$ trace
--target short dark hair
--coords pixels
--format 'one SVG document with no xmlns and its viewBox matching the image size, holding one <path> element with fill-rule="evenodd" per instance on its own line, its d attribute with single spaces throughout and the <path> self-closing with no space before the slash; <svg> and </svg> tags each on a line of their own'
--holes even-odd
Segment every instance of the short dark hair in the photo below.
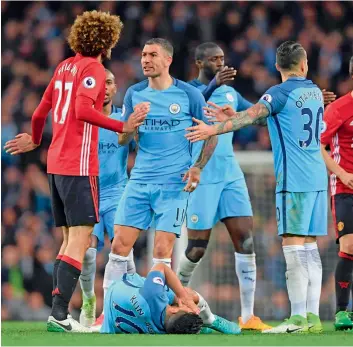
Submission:
<svg viewBox="0 0 353 347">
<path fill-rule="evenodd" d="M 196 334 L 200 332 L 203 322 L 200 316 L 196 314 L 192 313 L 187 313 L 183 311 L 179 311 L 179 312 L 171 316 L 166 321 L 166 326 L 165 326 L 167 334 Z"/>
<path fill-rule="evenodd" d="M 353 55 L 350 60 L 349 67 L 349 72 L 352 77 L 353 75 Z"/>
<path fill-rule="evenodd" d="M 212 42 L 206 42 L 197 46 L 195 50 L 195 60 L 203 60 L 206 56 L 206 51 L 207 49 L 220 48 L 216 43 Z"/>
<path fill-rule="evenodd" d="M 299 64 L 300 60 L 304 58 L 306 53 L 304 49 L 301 44 L 298 43 L 293 41 L 287 41 L 283 43 L 277 48 L 276 55 L 276 61 L 278 65 L 281 69 L 287 70 L 291 70 L 291 69 Z"/>
<path fill-rule="evenodd" d="M 153 39 L 149 39 L 145 44 L 146 45 L 151 45 L 155 44 L 160 46 L 171 56 L 173 56 L 174 50 L 172 45 L 167 39 L 161 38 L 151 38 Z"/>
<path fill-rule="evenodd" d="M 107 68 L 105 68 L 105 70 L 106 72 L 111 74 L 115 80 L 115 77 L 111 70 L 110 70 Z"/>
</svg>

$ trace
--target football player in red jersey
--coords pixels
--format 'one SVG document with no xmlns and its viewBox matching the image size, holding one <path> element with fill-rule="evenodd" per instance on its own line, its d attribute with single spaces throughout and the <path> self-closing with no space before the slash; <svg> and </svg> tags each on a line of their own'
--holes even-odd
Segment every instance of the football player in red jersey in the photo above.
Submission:
<svg viewBox="0 0 353 347">
<path fill-rule="evenodd" d="M 353 322 L 347 310 L 352 283 L 353 269 L 353 90 L 337 100 L 327 107 L 324 116 L 324 127 L 321 137 L 321 146 L 322 152 L 326 165 L 330 172 L 331 200 L 331 208 L 336 230 L 337 243 L 339 243 L 339 260 L 337 264 L 335 275 L 337 309 L 336 313 L 335 326 L 336 330 L 349 329 L 353 329 Z M 350 61 L 350 74 L 353 80 L 353 56 Z M 328 145 L 330 146 L 331 157 L 324 148 Z"/>
<path fill-rule="evenodd" d="M 79 277 L 84 256 L 89 244 L 93 227 L 98 221 L 99 190 L 97 177 L 99 168 L 98 157 L 98 126 L 117 132 L 131 132 L 142 123 L 148 112 L 148 106 L 144 105 L 134 110 L 134 118 L 125 123 L 106 117 L 102 112 L 105 95 L 105 70 L 102 64 L 103 58 L 110 58 L 111 50 L 118 41 L 123 25 L 119 17 L 102 12 L 88 11 L 77 17 L 70 31 L 68 42 L 71 48 L 76 55 L 60 63 L 56 69 L 53 77 L 32 117 L 32 136 L 20 133 L 15 139 L 8 142 L 5 147 L 11 154 L 20 154 L 34 149 L 40 144 L 47 115 L 52 109 L 53 137 L 48 151 L 47 168 L 55 226 L 63 228 L 64 239 L 54 266 L 53 281 L 54 286 L 52 311 L 47 324 L 47 331 L 82 332 L 90 332 L 69 315 L 68 306 Z"/>
</svg>

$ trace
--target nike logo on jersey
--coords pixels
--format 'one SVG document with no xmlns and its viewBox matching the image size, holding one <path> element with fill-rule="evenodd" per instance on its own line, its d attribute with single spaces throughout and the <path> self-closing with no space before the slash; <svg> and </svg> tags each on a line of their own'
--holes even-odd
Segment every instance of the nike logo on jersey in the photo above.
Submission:
<svg viewBox="0 0 353 347">
<path fill-rule="evenodd" d="M 255 270 L 247 271 L 242 270 L 242 273 L 247 274 L 245 273 L 250 273 L 255 272 Z"/>
<path fill-rule="evenodd" d="M 72 327 L 70 323 L 69 323 L 66 325 L 61 323 L 57 321 L 54 321 L 54 323 L 60 326 L 66 330 L 69 331 L 73 330 L 72 329 Z"/>
<path fill-rule="evenodd" d="M 302 329 L 303 328 L 299 328 L 291 329 L 287 328 L 286 332 L 289 333 L 291 333 Z"/>
</svg>

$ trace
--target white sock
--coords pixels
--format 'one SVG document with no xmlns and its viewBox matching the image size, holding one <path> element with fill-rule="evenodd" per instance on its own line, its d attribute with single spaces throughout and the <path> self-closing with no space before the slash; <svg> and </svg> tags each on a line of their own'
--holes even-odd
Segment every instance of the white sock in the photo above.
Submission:
<svg viewBox="0 0 353 347">
<path fill-rule="evenodd" d="M 82 291 L 84 296 L 89 299 L 91 298 L 95 295 L 94 290 L 95 279 L 96 267 L 96 258 L 97 250 L 94 248 L 88 248 L 88 250 L 87 250 L 82 264 L 82 268 L 80 278 L 79 278 Z"/>
<path fill-rule="evenodd" d="M 104 296 L 105 297 L 107 291 L 111 284 L 118 279 L 124 274 L 127 273 L 127 265 L 128 257 L 126 257 L 110 253 L 109 256 L 109 260 L 105 268 L 104 278 L 103 282 Z"/>
<path fill-rule="evenodd" d="M 136 268 L 134 260 L 134 255 L 133 250 L 132 248 L 128 256 L 127 267 L 127 272 L 128 274 L 132 274 L 136 273 Z"/>
<path fill-rule="evenodd" d="M 199 315 L 202 319 L 204 324 L 209 325 L 210 325 L 214 322 L 215 318 L 214 314 L 212 313 L 208 304 L 204 298 L 198 293 L 196 292 L 198 294 L 199 298 L 198 306 L 200 309 L 200 313 Z"/>
<path fill-rule="evenodd" d="M 188 286 L 189 283 L 192 275 L 194 271 L 198 265 L 201 261 L 201 260 L 195 263 L 191 261 L 187 258 L 185 254 L 182 254 L 178 268 L 176 273 L 178 277 L 183 285 L 184 286 Z"/>
<path fill-rule="evenodd" d="M 308 265 L 308 269 L 309 281 L 307 295 L 307 312 L 319 315 L 319 311 L 320 299 L 322 283 L 322 265 L 317 243 L 313 242 L 314 243 L 305 243 L 304 245 L 307 257 Z"/>
<path fill-rule="evenodd" d="M 287 266 L 286 277 L 287 287 L 289 299 L 291 303 L 291 316 L 296 315 L 301 315 L 302 317 L 306 317 L 306 313 L 307 295 L 309 279 L 308 274 L 308 267 L 307 258 L 304 246 L 300 245 L 291 245 L 289 246 L 283 246 L 283 250 Z"/>
<path fill-rule="evenodd" d="M 159 264 L 162 263 L 166 265 L 171 268 L 171 258 L 160 258 L 162 259 L 153 258 L 153 265 Z"/>
<path fill-rule="evenodd" d="M 256 281 L 256 257 L 255 253 L 249 254 L 241 254 L 235 252 L 235 268 L 239 283 L 240 291 L 241 311 L 241 315 L 243 323 L 245 323 L 253 316 L 255 295 Z"/>
</svg>

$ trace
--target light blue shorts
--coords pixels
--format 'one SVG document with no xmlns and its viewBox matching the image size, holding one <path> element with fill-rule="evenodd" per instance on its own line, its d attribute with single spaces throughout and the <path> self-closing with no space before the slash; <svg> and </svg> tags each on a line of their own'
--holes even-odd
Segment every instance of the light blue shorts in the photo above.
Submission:
<svg viewBox="0 0 353 347">
<path fill-rule="evenodd" d="M 133 227 L 142 230 L 148 230 L 154 217 L 155 230 L 160 231 L 170 232 L 179 236 L 181 231 L 181 227 L 185 218 L 188 201 L 189 193 L 183 191 L 185 184 L 142 184 L 131 181 L 129 181 L 119 204 L 114 224 Z"/>
<path fill-rule="evenodd" d="M 187 212 L 187 227 L 196 230 L 202 230 L 211 229 L 218 221 L 228 217 L 246 217 L 253 216 L 251 204 L 248 191 L 244 177 L 237 180 L 229 182 L 223 182 L 212 184 L 199 185 L 194 192 L 190 194 L 189 202 Z"/>
<path fill-rule="evenodd" d="M 108 235 L 110 241 L 114 238 L 114 221 L 119 202 L 123 194 L 125 188 L 125 184 L 120 186 L 114 198 L 110 198 L 104 199 L 100 201 L 99 216 L 100 220 L 99 223 L 95 224 L 93 231 L 93 235 L 97 237 L 98 241 L 97 250 L 100 251 L 104 246 L 104 241 L 105 231 Z"/>
<path fill-rule="evenodd" d="M 322 236 L 327 235 L 327 216 L 328 202 L 327 191 L 316 191 L 314 192 L 282 192 L 276 193 L 276 211 L 278 230 L 278 235 L 291 234 L 301 236 Z"/>
</svg>

